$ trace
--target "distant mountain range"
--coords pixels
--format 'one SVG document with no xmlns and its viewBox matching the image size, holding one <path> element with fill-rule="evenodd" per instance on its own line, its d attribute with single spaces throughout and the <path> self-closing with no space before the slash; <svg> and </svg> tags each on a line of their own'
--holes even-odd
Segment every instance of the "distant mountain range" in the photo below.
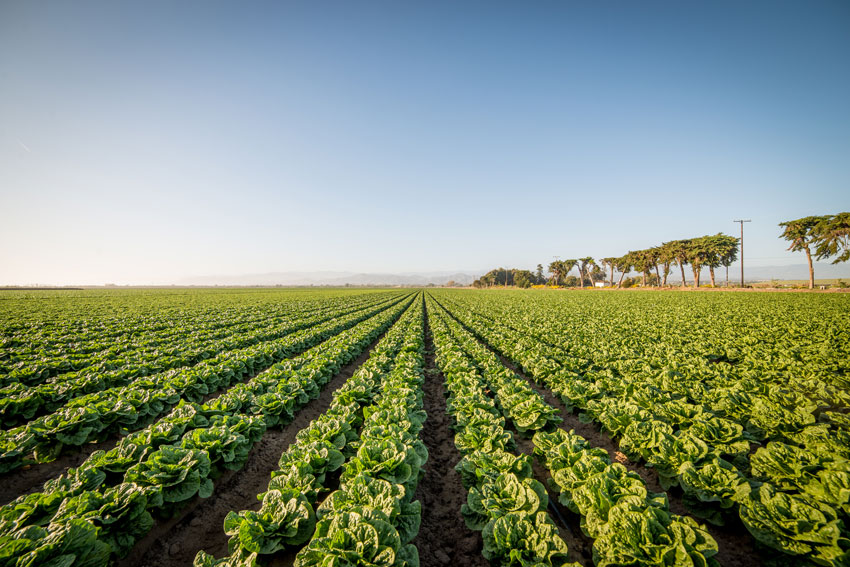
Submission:
<svg viewBox="0 0 850 567">
<path fill-rule="evenodd" d="M 387 273 L 363 273 L 323 271 L 321 272 L 275 272 L 259 274 L 204 276 L 185 278 L 177 282 L 178 285 L 192 285 L 203 286 L 218 285 L 241 286 L 343 286 L 347 284 L 362 286 L 412 286 L 443 285 L 450 281 L 465 285 L 471 284 L 478 276 L 467 273 L 440 272 L 391 274 Z"/>
<path fill-rule="evenodd" d="M 363 273 L 332 271 L 318 271 L 316 272 L 274 272 L 258 274 L 200 276 L 185 278 L 174 283 L 178 285 L 205 286 L 223 285 L 228 286 L 342 286 L 346 285 L 367 286 L 412 286 L 443 285 L 450 281 L 463 285 L 468 285 L 485 272 L 416 272 L 394 273 Z M 781 266 L 745 266 L 745 277 L 747 281 L 792 280 L 808 279 L 808 267 L 804 264 Z M 842 264 L 816 263 L 814 267 L 816 279 L 850 278 L 850 264 Z M 739 267 L 735 265 L 729 269 L 729 281 L 738 281 L 740 274 Z M 671 272 L 669 281 L 678 281 L 679 270 L 675 266 Z M 719 281 L 725 280 L 725 270 L 721 268 L 715 272 Z M 686 265 L 686 276 L 690 281 L 693 272 Z M 704 269 L 702 278 L 708 282 L 708 270 Z"/>
</svg>

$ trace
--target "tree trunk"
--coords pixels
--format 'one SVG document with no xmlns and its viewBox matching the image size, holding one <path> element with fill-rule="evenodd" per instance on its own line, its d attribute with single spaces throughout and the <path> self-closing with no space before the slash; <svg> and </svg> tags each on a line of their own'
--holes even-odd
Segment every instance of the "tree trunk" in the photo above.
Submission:
<svg viewBox="0 0 850 567">
<path fill-rule="evenodd" d="M 614 273 L 614 267 L 612 263 L 610 266 L 611 271 L 610 280 L 610 286 L 613 287 Z"/>
<path fill-rule="evenodd" d="M 658 283 L 660 286 L 661 281 L 661 277 L 660 275 L 659 268 L 658 264 L 655 264 L 655 269 Z"/>
<path fill-rule="evenodd" d="M 626 272 L 624 271 L 622 272 L 621 273 L 620 278 L 619 278 L 617 286 L 619 288 L 621 288 L 621 284 Z"/>
<path fill-rule="evenodd" d="M 685 278 L 684 265 L 682 261 L 678 261 L 681 272 L 681 279 L 682 277 L 681 283 L 681 287 L 686 287 L 686 282 Z"/>
<path fill-rule="evenodd" d="M 814 290 L 814 278 L 813 267 L 810 249 L 806 245 L 805 250 L 807 256 L 809 271 L 809 288 Z"/>
<path fill-rule="evenodd" d="M 729 267 L 727 264 L 725 267 L 725 287 L 729 288 L 729 279 L 728 277 Z"/>
<path fill-rule="evenodd" d="M 664 275 L 661 284 L 662 287 L 666 287 L 667 283 L 667 279 L 669 275 L 670 269 L 670 264 L 666 263 L 664 267 Z"/>
<path fill-rule="evenodd" d="M 647 285 L 647 273 L 648 272 L 644 271 L 642 273 L 642 287 L 646 287 Z"/>
<path fill-rule="evenodd" d="M 711 266 L 709 268 L 710 272 L 711 286 L 713 289 L 715 286 L 715 275 L 714 268 L 715 267 Z"/>
<path fill-rule="evenodd" d="M 699 288 L 700 282 L 700 278 L 701 266 L 694 265 L 692 264 L 694 276 L 694 288 Z"/>
<path fill-rule="evenodd" d="M 581 266 L 578 267 L 580 282 L 580 286 L 583 290 L 584 286 L 584 272 Z"/>
</svg>

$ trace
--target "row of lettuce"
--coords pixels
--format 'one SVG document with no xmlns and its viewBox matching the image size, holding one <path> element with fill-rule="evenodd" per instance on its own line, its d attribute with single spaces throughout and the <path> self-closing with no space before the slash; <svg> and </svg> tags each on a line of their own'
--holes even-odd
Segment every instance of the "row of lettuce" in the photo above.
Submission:
<svg viewBox="0 0 850 567">
<path fill-rule="evenodd" d="M 296 435 L 296 440 L 281 457 L 279 470 L 273 472 L 267 491 L 257 496 L 263 503 L 258 512 L 247 510 L 229 513 L 223 525 L 229 537 L 229 555 L 218 559 L 201 550 L 195 558 L 195 566 L 252 566 L 278 553 L 295 554 L 295 565 L 302 567 L 321 565 L 376 565 L 402 567 L 416 567 L 419 563 L 417 549 L 410 543 L 417 534 L 421 520 L 421 504 L 413 499 L 428 452 L 418 436 L 426 417 L 422 407 L 423 358 L 424 348 L 423 306 L 420 298 L 389 333 L 376 345 L 369 358 L 347 382 L 335 392 L 329 409 Z M 338 482 L 329 478 L 339 470 Z"/>
<path fill-rule="evenodd" d="M 139 378 L 155 380 L 161 375 L 172 375 L 179 369 L 185 369 L 205 361 L 210 362 L 224 354 L 268 342 L 358 309 L 376 304 L 375 297 L 337 304 L 324 304 L 318 309 L 296 310 L 285 315 L 251 321 L 245 324 L 229 325 L 209 333 L 198 332 L 192 329 L 183 329 L 168 339 L 169 345 L 165 348 L 162 343 L 151 351 L 137 350 L 131 356 L 127 353 L 116 354 L 111 347 L 107 353 L 97 353 L 98 362 L 81 369 L 51 377 L 39 384 L 16 381 L 0 388 L 0 421 L 5 429 L 55 411 L 70 401 L 88 394 L 129 385 Z M 48 361 L 48 364 L 62 364 L 62 359 Z M 15 373 L 5 375 L 5 379 L 16 379 Z M 147 340 L 157 341 L 155 336 Z"/>
<path fill-rule="evenodd" d="M 562 565 L 568 558 L 568 549 L 546 511 L 549 500 L 545 487 L 532 477 L 531 456 L 513 454 L 514 438 L 505 425 L 509 424 L 522 436 L 532 436 L 534 451 L 548 470 L 560 503 L 581 516 L 581 529 L 592 542 L 593 561 L 599 567 L 619 565 L 712 565 L 718 549 L 707 530 L 693 519 L 671 514 L 666 496 L 649 492 L 643 480 L 619 463 L 611 463 L 605 450 L 591 448 L 583 438 L 559 428 L 561 416 L 521 377 L 503 365 L 497 356 L 483 345 L 435 301 L 429 299 L 429 320 L 437 349 L 437 362 L 446 379 L 450 394 L 449 409 L 457 424 L 456 445 L 465 457 L 457 467 L 470 494 L 462 512 L 470 528 L 483 530 L 485 557 L 498 564 Z"/>
<path fill-rule="evenodd" d="M 40 333 L 26 337 L 19 333 L 11 333 L 5 336 L 0 359 L 0 383 L 6 388 L 12 385 L 35 386 L 50 381 L 58 376 L 69 378 L 84 371 L 88 374 L 107 371 L 127 366 L 162 366 L 164 371 L 173 357 L 189 358 L 187 351 L 199 350 L 209 341 L 230 336 L 235 332 L 246 332 L 265 327 L 293 313 L 291 305 L 263 313 L 249 311 L 225 315 L 226 319 L 207 315 L 202 318 L 194 314 L 152 324 L 136 319 L 115 319 L 101 324 L 107 326 L 109 332 L 101 332 L 89 338 L 56 336 L 56 329 L 46 323 L 39 326 Z"/>
<path fill-rule="evenodd" d="M 632 460 L 645 462 L 654 468 L 664 489 L 679 489 L 691 513 L 719 525 L 737 516 L 761 546 L 795 558 L 796 562 L 844 566 L 850 559 L 850 535 L 846 525 L 850 512 L 850 425 L 840 394 L 827 402 L 828 397 L 843 391 L 840 381 L 833 381 L 827 376 L 780 380 L 799 363 L 782 370 L 749 359 L 764 352 L 761 345 L 748 354 L 745 347 L 725 353 L 746 367 L 706 359 L 702 365 L 685 354 L 675 357 L 672 345 L 642 347 L 633 334 L 624 342 L 620 333 L 608 340 L 604 331 L 592 341 L 587 340 L 595 321 L 577 315 L 578 324 L 554 317 L 527 301 L 512 305 L 508 297 L 501 297 L 498 305 L 487 298 L 440 294 L 440 298 L 462 324 L 559 396 L 567 406 L 579 411 L 584 421 L 597 423 L 617 441 L 621 450 Z M 702 346 L 694 350 L 716 348 L 714 333 L 696 337 Z M 748 368 L 774 368 L 757 382 Z M 836 368 L 825 353 L 814 369 Z M 651 355 L 665 350 L 667 358 Z"/>
<path fill-rule="evenodd" d="M 170 518 L 193 499 L 209 497 L 214 492 L 214 480 L 225 472 L 242 468 L 250 451 L 268 428 L 286 425 L 309 400 L 318 397 L 321 389 L 343 366 L 355 358 L 399 319 L 415 300 L 409 296 L 404 302 L 391 304 L 296 357 L 273 365 L 246 382 L 237 384 L 219 397 L 204 404 L 182 401 L 163 419 L 123 438 L 111 451 L 96 451 L 78 467 L 46 483 L 41 491 L 23 496 L 0 508 L 0 565 L 108 565 L 129 554 L 137 540 L 149 532 L 156 518 Z"/>
<path fill-rule="evenodd" d="M 351 310 L 325 314 L 320 318 L 279 329 L 280 338 L 224 353 L 193 366 L 138 379 L 127 385 L 108 389 L 75 398 L 54 412 L 30 421 L 24 425 L 0 432 L 0 472 L 7 472 L 31 462 L 50 462 L 64 451 L 115 435 L 137 430 L 151 423 L 182 400 L 197 402 L 205 397 L 270 367 L 275 363 L 302 352 L 342 332 L 383 311 L 396 307 L 409 296 L 394 296 L 388 300 Z"/>
<path fill-rule="evenodd" d="M 276 326 L 278 321 L 302 317 L 334 307 L 339 308 L 359 302 L 369 301 L 372 294 L 340 298 L 318 296 L 315 301 L 296 301 L 282 293 L 274 303 L 266 303 L 259 307 L 241 305 L 235 300 L 214 310 L 186 308 L 176 312 L 167 312 L 155 315 L 134 313 L 130 303 L 130 313 L 112 313 L 108 316 L 98 316 L 96 309 L 82 321 L 58 317 L 48 308 L 62 298 L 56 297 L 37 302 L 43 310 L 38 321 L 22 324 L 17 321 L 14 301 L 4 300 L 10 322 L 0 316 L 0 386 L 19 384 L 34 386 L 61 376 L 72 378 L 83 370 L 88 374 L 132 366 L 143 372 L 146 367 L 168 369 L 173 357 L 188 358 L 190 350 L 203 357 L 203 345 L 209 340 Z"/>
</svg>

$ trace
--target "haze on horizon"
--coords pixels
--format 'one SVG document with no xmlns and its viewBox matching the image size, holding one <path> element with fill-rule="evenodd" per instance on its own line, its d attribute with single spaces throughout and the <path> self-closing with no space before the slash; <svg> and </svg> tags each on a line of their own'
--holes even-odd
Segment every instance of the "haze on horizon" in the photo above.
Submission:
<svg viewBox="0 0 850 567">
<path fill-rule="evenodd" d="M 739 234 L 733 219 L 746 218 L 745 253 L 749 267 L 804 263 L 803 254 L 787 252 L 777 222 L 850 209 L 850 2 L 820 0 L 690 3 L 654 1 L 640 3 L 374 2 L 3 2 L 0 13 L 0 284 L 171 283 L 188 277 L 295 271 L 405 272 L 466 271 L 499 266 L 529 269 L 554 257 L 611 256 L 670 240 L 720 232 Z"/>
</svg>

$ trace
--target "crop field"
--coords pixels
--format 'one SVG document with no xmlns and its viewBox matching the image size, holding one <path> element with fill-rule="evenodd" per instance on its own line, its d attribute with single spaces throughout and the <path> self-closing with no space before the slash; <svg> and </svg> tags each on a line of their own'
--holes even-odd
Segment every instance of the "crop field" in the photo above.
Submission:
<svg viewBox="0 0 850 567">
<path fill-rule="evenodd" d="M 549 566 L 850 565 L 850 294 L 621 292 L 609 291 L 398 289 L 386 290 L 162 289 L 0 292 L 0 567 L 196 566 Z"/>
</svg>

